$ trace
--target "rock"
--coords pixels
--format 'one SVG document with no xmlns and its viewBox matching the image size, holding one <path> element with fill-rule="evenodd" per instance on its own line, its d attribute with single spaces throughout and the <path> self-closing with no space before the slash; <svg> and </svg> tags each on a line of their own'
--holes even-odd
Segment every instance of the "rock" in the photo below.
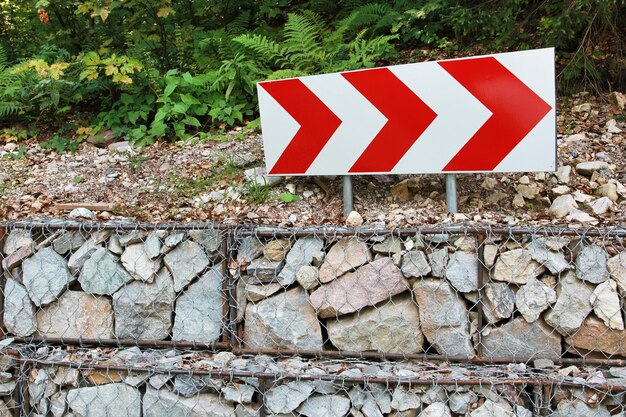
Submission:
<svg viewBox="0 0 626 417">
<path fill-rule="evenodd" d="M 594 192 L 595 195 L 601 197 L 605 197 L 609 199 L 613 202 L 617 202 L 619 198 L 617 190 L 617 185 L 613 183 L 609 182 L 598 187 Z"/>
<path fill-rule="evenodd" d="M 274 294 L 279 291 L 283 289 L 283 285 L 276 283 L 266 283 L 268 284 L 254 285 L 250 284 L 246 285 L 246 295 L 247 299 L 253 302 L 257 302 Z"/>
<path fill-rule="evenodd" d="M 233 383 L 230 385 L 228 385 L 221 389 L 221 392 L 225 400 L 227 401 L 239 403 L 251 403 L 253 395 L 256 392 L 254 387 L 250 385 L 244 384 Z"/>
<path fill-rule="evenodd" d="M 550 272 L 554 274 L 557 274 L 569 268 L 569 262 L 567 261 L 563 252 L 555 252 L 549 249 L 548 247 L 546 238 L 537 238 L 530 242 L 527 247 L 532 259 L 538 262 L 543 266 L 547 267 Z"/>
<path fill-rule="evenodd" d="M 147 232 L 143 231 L 136 230 L 123 235 L 118 236 L 119 243 L 122 247 L 126 247 L 134 244 L 143 243 L 147 236 Z"/>
<path fill-rule="evenodd" d="M 271 388 L 265 394 L 265 404 L 268 410 L 272 413 L 291 413 L 303 403 L 310 396 L 314 389 L 314 385 L 308 382 L 294 381 L 287 384 Z"/>
<path fill-rule="evenodd" d="M 589 203 L 589 207 L 591 208 L 593 213 L 597 215 L 601 215 L 607 213 L 612 206 L 613 206 L 613 202 L 607 197 L 602 197 Z"/>
<path fill-rule="evenodd" d="M 561 352 L 561 337 L 557 334 L 541 320 L 537 320 L 532 323 L 528 323 L 523 318 L 519 317 L 499 327 L 490 329 L 483 331 L 482 343 L 485 357 L 489 359 L 499 359 L 521 361 L 529 361 L 536 358 L 560 358 Z"/>
<path fill-rule="evenodd" d="M 264 256 L 270 261 L 275 262 L 279 262 L 283 261 L 289 252 L 291 248 L 291 243 L 289 239 L 286 239 L 276 239 L 269 242 L 264 246 L 263 251 Z"/>
<path fill-rule="evenodd" d="M 578 330 L 570 336 L 565 339 L 566 343 L 577 348 L 593 352 L 600 352 L 609 355 L 618 355 L 622 356 L 626 355 L 626 330 L 612 330 L 606 327 L 601 320 L 593 316 L 589 316 Z"/>
<path fill-rule="evenodd" d="M 324 251 L 320 250 L 315 252 L 312 255 L 312 265 L 316 267 L 320 267 L 323 263 L 326 255 Z"/>
<path fill-rule="evenodd" d="M 531 200 L 532 199 L 536 198 L 540 191 L 537 183 L 527 184 L 521 184 L 515 187 L 518 194 L 519 195 L 520 195 L 525 199 Z"/>
<path fill-rule="evenodd" d="M 68 269 L 65 259 L 48 246 L 40 250 L 33 256 L 23 261 L 23 276 L 22 281 L 31 299 L 38 308 L 49 304 L 56 300 L 73 280 Z"/>
<path fill-rule="evenodd" d="M 614 119 L 609 119 L 605 125 L 605 129 L 606 127 L 608 133 L 614 134 L 618 134 L 622 132 L 622 130 L 618 127 L 617 126 L 617 121 Z"/>
<path fill-rule="evenodd" d="M 605 405 L 597 405 L 592 407 L 577 399 L 571 400 L 563 400 L 558 403 L 556 412 L 550 415 L 552 417 L 610 417 L 611 415 Z"/>
<path fill-rule="evenodd" d="M 382 255 L 389 256 L 402 252 L 402 242 L 399 237 L 393 236 L 388 236 L 383 242 L 374 244 L 372 249 L 374 253 L 377 253 Z M 410 239 L 406 241 L 413 243 Z"/>
<path fill-rule="evenodd" d="M 417 282 L 413 285 L 413 293 L 419 308 L 421 328 L 427 340 L 434 346 L 438 353 L 450 356 L 457 356 L 470 358 L 474 356 L 474 351 L 470 341 L 468 312 L 464 302 L 458 293 L 445 281 L 434 279 L 425 279 Z M 445 314 L 440 313 L 445 310 Z"/>
<path fill-rule="evenodd" d="M 81 233 L 77 231 L 64 231 L 60 236 L 53 240 L 52 245 L 53 249 L 59 254 L 64 255 L 69 252 L 72 252 L 80 248 L 84 243 L 85 239 Z"/>
<path fill-rule="evenodd" d="M 92 237 L 84 242 L 78 250 L 72 254 L 67 262 L 67 265 L 72 274 L 77 275 L 86 261 L 100 246 L 95 244 L 95 241 Z"/>
<path fill-rule="evenodd" d="M 484 246 L 483 254 L 483 258 L 485 265 L 484 264 L 485 267 L 490 269 L 494 265 L 496 257 L 498 254 L 498 247 L 495 245 L 488 244 Z"/>
<path fill-rule="evenodd" d="M 279 275 L 279 282 L 284 286 L 288 286 L 292 284 L 296 281 L 296 274 L 301 267 L 307 265 L 311 265 L 313 255 L 323 249 L 324 241 L 314 236 L 310 236 L 298 239 L 289 252 L 286 258 L 286 263 Z"/>
<path fill-rule="evenodd" d="M 532 323 L 536 321 L 544 310 L 545 310 L 551 305 L 555 303 L 557 299 L 555 291 L 547 285 L 540 281 L 534 278 L 532 278 L 527 284 L 522 286 L 517 292 L 515 296 L 515 303 L 519 311 L 528 323 Z"/>
<path fill-rule="evenodd" d="M 578 209 L 574 209 L 570 211 L 570 214 L 564 219 L 568 222 L 575 222 L 594 225 L 598 224 L 598 220 L 586 213 Z"/>
<path fill-rule="evenodd" d="M 360 268 L 355 272 L 348 273 L 328 284 L 323 285 L 312 293 L 310 297 L 310 302 L 321 318 L 333 317 L 358 311 L 364 307 L 374 305 L 381 301 L 387 300 L 391 297 L 409 289 L 409 284 L 400 271 L 393 263 L 392 258 L 380 258 Z"/>
<path fill-rule="evenodd" d="M 417 393 L 406 387 L 402 385 L 397 385 L 393 392 L 392 396 L 391 407 L 396 410 L 401 411 L 405 411 L 413 409 L 419 409 L 421 406 L 421 400 Z"/>
<path fill-rule="evenodd" d="M 306 400 L 297 408 L 297 412 L 304 416 L 311 417 L 344 417 L 348 412 L 350 408 L 350 400 L 340 395 L 315 395 L 310 397 Z"/>
<path fill-rule="evenodd" d="M 622 111 L 625 109 L 626 103 L 626 96 L 622 93 L 616 91 L 612 91 L 607 97 L 609 101 L 615 108 L 616 109 Z"/>
<path fill-rule="evenodd" d="M 32 335 L 37 329 L 37 325 L 35 317 L 35 311 L 28 294 L 25 288 L 15 280 L 7 278 L 4 290 L 4 307 L 3 316 L 4 324 L 9 333 L 19 337 L 26 337 Z"/>
<path fill-rule="evenodd" d="M 497 179 L 496 179 L 492 177 L 486 177 L 481 184 L 481 187 L 488 190 L 492 190 L 496 187 L 498 183 Z"/>
<path fill-rule="evenodd" d="M 242 239 L 239 244 L 237 254 L 237 262 L 240 264 L 249 264 L 249 263 L 263 254 L 264 244 L 255 236 L 250 236 Z"/>
<path fill-rule="evenodd" d="M 351 227 L 357 227 L 362 225 L 364 221 L 362 216 L 357 212 L 355 211 L 351 211 L 347 217 L 345 222 L 346 226 Z"/>
<path fill-rule="evenodd" d="M 446 279 L 459 291 L 465 293 L 476 291 L 478 290 L 478 269 L 479 261 L 477 256 L 475 253 L 463 252 L 456 252 L 451 255 L 445 271 Z"/>
<path fill-rule="evenodd" d="M 375 307 L 364 308 L 357 313 L 349 316 L 343 316 L 327 322 L 327 329 L 330 340 L 338 349 L 348 351 L 376 351 L 386 353 L 392 352 L 408 354 L 422 352 L 424 339 L 419 327 L 419 312 L 417 306 L 408 295 L 395 298 L 389 302 Z"/>
<path fill-rule="evenodd" d="M 280 184 L 284 179 L 285 177 L 273 175 L 271 176 L 267 175 L 266 167 L 258 167 L 254 168 L 251 168 L 244 171 L 244 176 L 247 182 L 253 184 L 263 186 L 269 186 L 271 187 Z"/>
<path fill-rule="evenodd" d="M 573 209 L 578 208 L 578 206 L 572 195 L 567 194 L 558 196 L 552 203 L 548 211 L 548 215 L 557 218 L 562 218 L 568 215 Z"/>
<path fill-rule="evenodd" d="M 23 261 L 25 259 L 29 257 L 35 253 L 35 244 L 29 244 L 23 246 L 17 250 L 13 252 L 2 260 L 2 266 L 3 270 L 10 270 L 20 265 Z"/>
<path fill-rule="evenodd" d="M 473 411 L 468 415 L 471 417 L 517 417 L 509 405 L 505 405 L 501 402 L 497 403 L 491 400 L 487 399 L 484 404 Z"/>
<path fill-rule="evenodd" d="M 218 251 L 222 243 L 222 238 L 219 229 L 207 229 L 203 230 L 193 230 L 188 232 L 189 237 L 195 242 L 199 244 L 210 253 L 214 253 Z"/>
<path fill-rule="evenodd" d="M 261 411 L 262 405 L 257 403 L 251 404 L 238 404 L 235 408 L 235 417 L 261 417 Z"/>
<path fill-rule="evenodd" d="M 467 392 L 455 392 L 450 394 L 448 398 L 448 404 L 452 412 L 458 414 L 464 415 L 469 412 L 470 406 L 474 403 L 478 401 L 478 397 L 472 390 Z"/>
<path fill-rule="evenodd" d="M 400 201 L 408 201 L 410 198 L 410 192 L 408 186 L 408 180 L 404 180 L 392 186 L 390 192 L 393 199 Z"/>
<path fill-rule="evenodd" d="M 275 281 L 284 264 L 282 261 L 278 261 L 274 262 L 264 257 L 255 259 L 248 265 L 247 270 L 250 284 L 258 284 L 269 283 Z"/>
<path fill-rule="evenodd" d="M 314 311 L 310 304 L 305 290 L 297 287 L 264 300 L 256 304 L 249 304 L 246 308 L 244 342 L 251 349 L 274 349 L 278 348 L 312 350 L 321 350 L 323 346 L 321 328 Z"/>
<path fill-rule="evenodd" d="M 103 295 L 111 295 L 125 284 L 133 279 L 118 262 L 118 258 L 106 249 L 102 247 L 98 247 L 84 264 L 78 280 L 81 284 L 82 289 L 87 293 Z"/>
<path fill-rule="evenodd" d="M 56 302 L 37 312 L 36 317 L 38 330 L 43 336 L 50 337 L 78 338 L 109 339 L 113 337 L 113 316 L 111 302 L 106 297 L 97 297 L 80 291 L 66 291 Z"/>
<path fill-rule="evenodd" d="M 151 260 L 146 253 L 144 247 L 143 243 L 137 243 L 126 247 L 121 257 L 122 264 L 135 280 L 146 282 L 153 282 L 155 275 L 160 268 L 160 260 Z"/>
<path fill-rule="evenodd" d="M 428 254 L 428 260 L 430 264 L 431 270 L 431 276 L 441 278 L 445 277 L 446 270 L 446 266 L 448 263 L 448 251 L 445 247 L 440 249 L 437 249 Z"/>
<path fill-rule="evenodd" d="M 524 197 L 520 194 L 516 194 L 513 199 L 512 202 L 512 206 L 515 208 L 520 208 L 524 207 L 525 203 Z"/>
<path fill-rule="evenodd" d="M 443 402 L 435 402 L 424 409 L 417 417 L 451 417 L 450 410 Z"/>
<path fill-rule="evenodd" d="M 598 285 L 592 294 L 590 300 L 591 304 L 596 315 L 603 321 L 605 325 L 611 329 L 624 330 L 624 326 L 620 303 L 620 297 L 617 291 L 617 283 L 610 279 Z"/>
<path fill-rule="evenodd" d="M 426 255 L 420 250 L 405 253 L 402 257 L 402 265 L 401 269 L 402 273 L 405 277 L 422 277 L 427 275 L 431 272 L 431 268 L 428 262 Z"/>
<path fill-rule="evenodd" d="M 176 294 L 174 290 L 172 277 L 167 269 L 163 268 L 158 273 L 153 283 L 147 283 L 136 281 L 125 286 L 113 295 L 113 304 L 115 316 L 115 337 L 121 339 L 156 340 L 162 340 L 169 336 L 172 325 L 172 313 Z"/>
<path fill-rule="evenodd" d="M 484 285 L 485 298 L 483 300 L 484 313 L 488 323 L 493 324 L 503 319 L 511 317 L 514 311 L 515 295 L 507 283 L 496 283 L 490 282 Z"/>
<path fill-rule="evenodd" d="M 54 378 L 53 382 L 57 385 L 64 387 L 66 386 L 77 387 L 78 385 L 78 380 L 80 376 L 80 371 L 75 368 L 63 367 L 59 367 L 56 372 Z"/>
<path fill-rule="evenodd" d="M 560 280 L 558 286 L 558 297 L 556 303 L 551 310 L 544 316 L 547 323 L 563 335 L 567 335 L 572 334 L 578 330 L 587 316 L 592 310 L 590 299 L 594 289 L 586 283 L 578 279 L 572 271 L 568 271 Z"/>
<path fill-rule="evenodd" d="M 558 196 L 569 194 L 571 193 L 571 188 L 567 186 L 563 185 L 561 185 L 551 189 L 552 193 Z"/>
<path fill-rule="evenodd" d="M 588 161 L 586 162 L 582 162 L 576 165 L 576 171 L 581 175 L 590 177 L 594 172 L 599 171 L 607 171 L 609 168 L 609 163 L 602 161 Z"/>
<path fill-rule="evenodd" d="M 172 340 L 190 341 L 194 342 L 209 343 L 216 342 L 222 332 L 222 312 L 224 301 L 222 294 L 222 285 L 223 279 L 220 263 L 202 275 L 196 283 L 192 283 L 183 293 L 178 296 L 175 309 L 175 317 Z"/>
<path fill-rule="evenodd" d="M 3 247 L 3 251 L 5 255 L 9 255 L 24 246 L 29 245 L 34 245 L 35 243 L 31 236 L 30 231 L 25 229 L 14 229 L 5 237 Z"/>
<path fill-rule="evenodd" d="M 576 274 L 581 280 L 596 284 L 603 282 L 609 279 L 609 274 L 607 266 L 607 253 L 602 247 L 595 245 L 588 246 L 585 246 L 579 253 L 576 259 Z"/>
<path fill-rule="evenodd" d="M 68 215 L 69 218 L 95 220 L 96 218 L 95 214 L 90 210 L 81 206 L 70 211 Z"/>
<path fill-rule="evenodd" d="M 190 398 L 185 398 L 167 389 L 157 390 L 151 387 L 148 387 L 142 401 L 143 405 L 143 417 L 235 417 L 234 406 L 231 402 L 227 402 L 217 394 L 210 393 L 198 394 Z"/>
<path fill-rule="evenodd" d="M 571 169 L 571 165 L 565 165 L 558 168 L 555 174 L 559 183 L 562 184 L 568 184 L 570 180 Z"/>
<path fill-rule="evenodd" d="M 164 262 L 172 274 L 174 281 L 174 290 L 178 292 L 185 288 L 190 282 L 211 263 L 199 244 L 191 241 L 184 241 L 164 257 Z"/>
<path fill-rule="evenodd" d="M 615 280 L 622 294 L 626 294 L 626 251 L 622 251 L 607 261 L 607 268 L 611 277 Z"/>
<path fill-rule="evenodd" d="M 67 396 L 67 403 L 70 410 L 78 416 L 101 417 L 141 417 L 141 396 L 138 389 L 122 383 L 112 383 L 104 385 L 91 387 L 69 389 Z"/>
<path fill-rule="evenodd" d="M 307 290 L 311 290 L 317 288 L 320 284 L 318 276 L 319 272 L 317 268 L 313 266 L 302 266 L 297 273 L 296 277 L 298 282 L 301 286 Z"/>
<path fill-rule="evenodd" d="M 545 269 L 540 264 L 533 260 L 530 251 L 523 249 L 515 249 L 501 253 L 495 264 L 493 275 L 494 280 L 522 285 L 527 283 L 531 279 L 541 275 Z"/>
<path fill-rule="evenodd" d="M 117 255 L 122 255 L 124 251 L 124 249 L 119 242 L 119 239 L 117 235 L 114 235 L 110 237 L 107 247 L 111 252 Z"/>
<path fill-rule="evenodd" d="M 157 233 L 153 232 L 149 234 L 144 243 L 144 250 L 149 259 L 154 259 L 158 257 L 161 253 L 162 244 Z"/>
<path fill-rule="evenodd" d="M 349 271 L 352 271 L 364 264 L 372 260 L 372 255 L 366 242 L 360 241 L 353 237 L 348 238 L 343 238 L 330 248 L 319 271 L 319 278 L 321 283 L 327 283 Z"/>
</svg>

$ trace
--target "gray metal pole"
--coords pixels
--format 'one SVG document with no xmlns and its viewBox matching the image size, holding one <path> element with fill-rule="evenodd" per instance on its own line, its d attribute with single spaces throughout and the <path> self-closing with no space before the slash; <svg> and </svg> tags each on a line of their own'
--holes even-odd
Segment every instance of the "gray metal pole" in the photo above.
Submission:
<svg viewBox="0 0 626 417">
<path fill-rule="evenodd" d="M 352 210 L 353 212 L 353 198 L 352 183 L 351 176 L 345 175 L 343 178 L 343 214 L 347 217 Z"/>
<path fill-rule="evenodd" d="M 446 174 L 446 196 L 447 202 L 448 212 L 453 214 L 458 212 L 457 200 L 456 179 L 455 174 Z"/>
</svg>

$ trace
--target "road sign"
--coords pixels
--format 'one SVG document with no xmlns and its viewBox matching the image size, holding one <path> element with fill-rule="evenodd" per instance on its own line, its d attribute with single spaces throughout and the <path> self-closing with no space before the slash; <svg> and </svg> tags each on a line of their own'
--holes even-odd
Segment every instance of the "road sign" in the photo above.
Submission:
<svg viewBox="0 0 626 417">
<path fill-rule="evenodd" d="M 271 175 L 340 175 L 386 173 L 391 174 L 554 171 L 556 167 L 554 48 L 549 48 L 458 59 L 428 62 L 263 82 L 257 84 L 267 170 Z"/>
</svg>

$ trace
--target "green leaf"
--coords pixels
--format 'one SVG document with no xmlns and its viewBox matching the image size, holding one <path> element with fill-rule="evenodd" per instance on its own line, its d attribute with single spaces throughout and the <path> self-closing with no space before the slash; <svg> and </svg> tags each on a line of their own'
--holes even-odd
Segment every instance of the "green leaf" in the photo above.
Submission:
<svg viewBox="0 0 626 417">
<path fill-rule="evenodd" d="M 185 114 L 189 108 L 189 105 L 188 105 L 184 103 L 177 103 L 173 106 L 172 111 L 172 112 L 181 114 Z"/>
<path fill-rule="evenodd" d="M 182 77 L 186 82 L 191 83 L 193 82 L 194 78 L 189 72 L 186 72 L 182 74 Z"/>
<path fill-rule="evenodd" d="M 164 91 L 164 96 L 167 97 L 171 95 L 177 87 L 178 86 L 178 82 L 174 82 L 172 83 L 168 83 L 165 88 Z"/>
<path fill-rule="evenodd" d="M 201 124 L 197 118 L 191 116 L 187 116 L 183 121 L 185 124 L 197 127 L 200 127 L 201 125 Z"/>
<path fill-rule="evenodd" d="M 281 193 L 279 197 L 283 202 L 288 203 L 294 202 L 299 200 L 299 196 L 289 193 Z"/>
<path fill-rule="evenodd" d="M 183 102 L 184 103 L 188 105 L 200 104 L 201 103 L 198 99 L 193 96 L 189 94 L 180 94 L 180 97 Z"/>
</svg>

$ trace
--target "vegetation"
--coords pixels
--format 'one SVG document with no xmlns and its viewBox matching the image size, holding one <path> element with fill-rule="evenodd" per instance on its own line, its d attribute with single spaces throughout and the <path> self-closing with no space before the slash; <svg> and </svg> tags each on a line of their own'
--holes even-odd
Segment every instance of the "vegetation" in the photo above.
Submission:
<svg viewBox="0 0 626 417">
<path fill-rule="evenodd" d="M 626 59 L 623 51 L 626 27 L 621 20 L 626 13 L 626 0 L 397 0 L 393 1 L 321 0 L 206 1 L 196 0 L 0 0 L 0 123 L 6 128 L 23 125 L 36 126 L 48 134 L 43 145 L 62 151 L 76 149 L 77 144 L 89 136 L 108 130 L 141 146 L 162 139 L 212 138 L 212 130 L 250 123 L 258 117 L 254 83 L 261 80 L 370 67 L 401 62 L 413 62 L 460 55 L 554 46 L 558 53 L 558 87 L 564 92 L 593 88 L 598 90 L 625 89 Z"/>
</svg>

